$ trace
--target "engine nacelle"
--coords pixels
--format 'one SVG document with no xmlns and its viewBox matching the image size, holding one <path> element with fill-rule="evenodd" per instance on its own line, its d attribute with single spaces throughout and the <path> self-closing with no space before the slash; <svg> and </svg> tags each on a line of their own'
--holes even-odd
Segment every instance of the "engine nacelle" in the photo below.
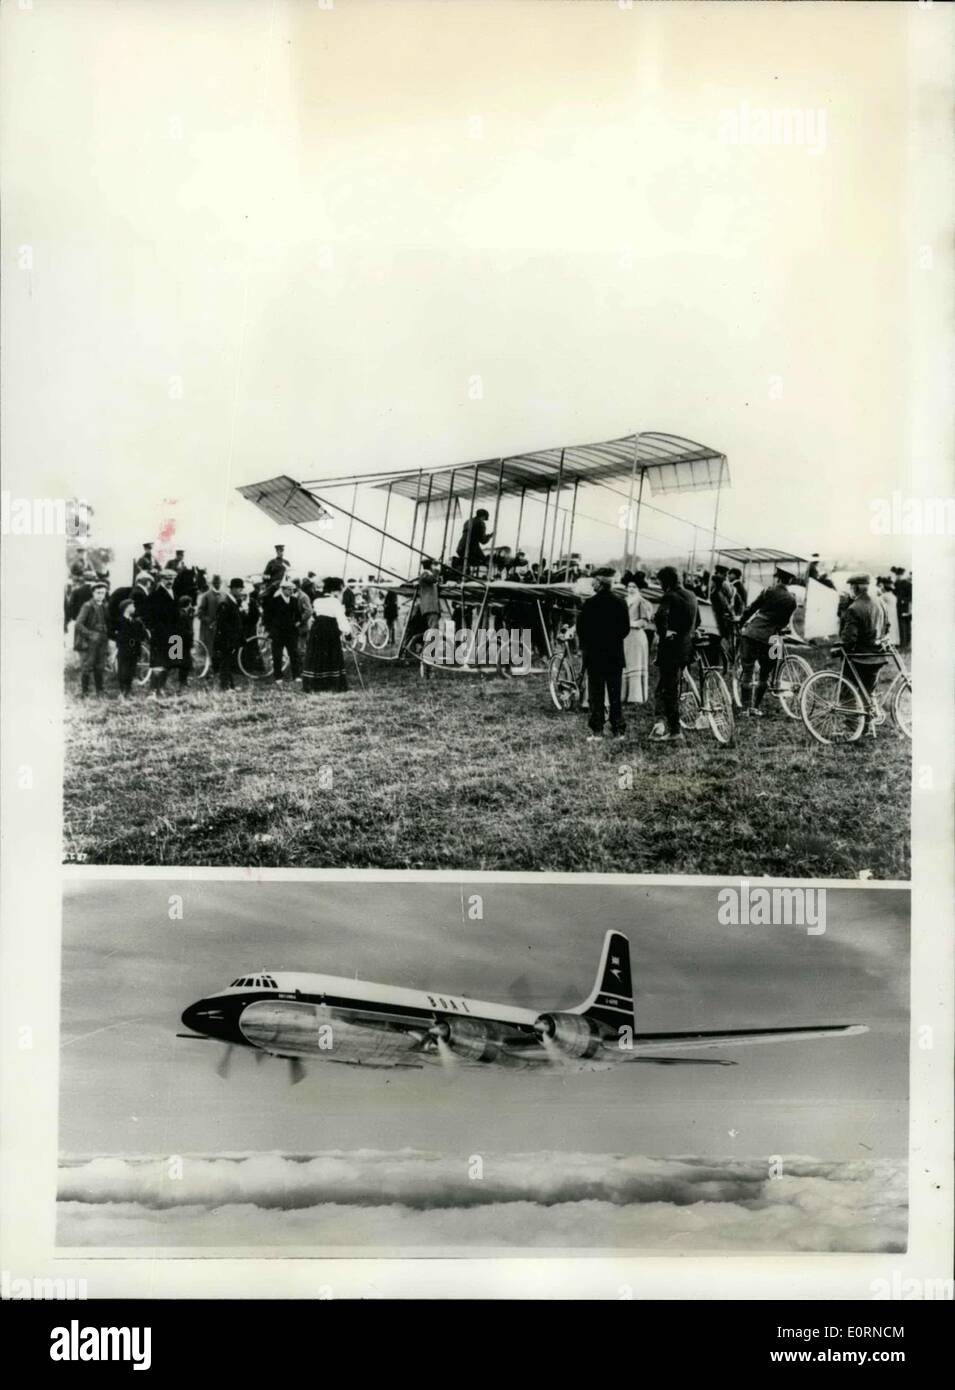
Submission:
<svg viewBox="0 0 955 1390">
<path fill-rule="evenodd" d="M 434 1035 L 446 1044 L 453 1054 L 473 1062 L 491 1062 L 499 1057 L 503 1049 L 503 1040 L 493 1026 L 479 1020 L 464 1018 L 443 1019 L 435 1028 Z"/>
<path fill-rule="evenodd" d="M 576 1058 L 592 1058 L 600 1052 L 602 1044 L 602 1032 L 598 1025 L 581 1015 L 566 1013 L 543 1014 L 535 1023 L 535 1027 L 544 1041 L 549 1043 L 565 1056 Z"/>
</svg>

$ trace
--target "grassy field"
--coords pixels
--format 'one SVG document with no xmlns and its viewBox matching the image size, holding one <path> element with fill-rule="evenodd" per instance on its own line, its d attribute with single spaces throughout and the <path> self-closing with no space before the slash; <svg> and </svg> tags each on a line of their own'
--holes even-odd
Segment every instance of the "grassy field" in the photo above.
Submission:
<svg viewBox="0 0 955 1390">
<path fill-rule="evenodd" d="M 80 701 L 75 670 L 66 676 L 65 860 L 86 863 L 661 873 L 896 878 L 909 877 L 910 745 L 886 726 L 875 740 L 844 748 L 825 749 L 780 713 L 739 723 L 735 747 L 721 748 L 705 733 L 688 734 L 686 748 L 646 743 L 652 717 L 648 706 L 629 709 L 627 741 L 587 744 L 585 718 L 551 709 L 544 676 L 514 680 L 445 673 L 423 681 L 415 671 L 364 661 L 365 692 L 354 681 L 348 694 L 304 696 L 298 687 L 255 684 L 224 694 L 206 680 L 185 695 L 160 702 L 118 701 L 111 681 L 108 699 Z"/>
</svg>

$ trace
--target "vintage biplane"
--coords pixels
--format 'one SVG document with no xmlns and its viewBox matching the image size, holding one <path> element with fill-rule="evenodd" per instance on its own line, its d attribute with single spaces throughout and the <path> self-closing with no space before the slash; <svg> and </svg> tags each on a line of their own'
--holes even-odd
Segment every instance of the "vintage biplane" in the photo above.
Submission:
<svg viewBox="0 0 955 1390">
<path fill-rule="evenodd" d="M 587 590 L 570 581 L 575 527 L 585 515 L 577 503 L 586 489 L 600 490 L 614 497 L 614 520 L 587 515 L 587 520 L 610 526 L 623 541 L 624 569 L 636 561 L 643 512 L 665 512 L 646 497 L 686 491 L 716 490 L 710 551 L 715 554 L 720 491 L 730 483 L 727 459 L 718 449 L 669 434 L 647 431 L 595 444 L 561 447 L 459 464 L 297 480 L 282 474 L 237 490 L 279 525 L 295 527 L 341 553 L 344 567 L 361 564 L 374 591 L 394 593 L 401 616 L 392 641 L 384 623 L 356 633 L 356 647 L 366 655 L 393 661 L 409 656 L 430 666 L 471 672 L 491 669 L 502 674 L 543 668 L 554 656 L 554 635 L 572 619 Z M 418 602 L 418 577 L 425 560 L 440 574 L 442 625 L 447 629 L 447 641 L 426 643 Z M 511 647 L 487 638 L 515 627 L 533 633 L 531 661 L 515 664 Z M 510 563 L 523 554 L 535 569 L 527 583 L 508 578 Z M 475 543 L 477 511 L 485 511 L 490 531 L 482 524 Z"/>
</svg>

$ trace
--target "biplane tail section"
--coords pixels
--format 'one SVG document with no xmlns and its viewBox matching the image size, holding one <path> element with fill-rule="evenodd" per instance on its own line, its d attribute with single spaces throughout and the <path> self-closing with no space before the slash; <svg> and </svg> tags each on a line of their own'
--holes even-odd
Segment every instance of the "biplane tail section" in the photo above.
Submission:
<svg viewBox="0 0 955 1390">
<path fill-rule="evenodd" d="M 606 933 L 600 964 L 592 993 L 584 1003 L 572 1011 L 617 1031 L 624 1026 L 634 1027 L 634 1005 L 628 937 L 619 932 L 611 930 Z"/>
<path fill-rule="evenodd" d="M 324 520 L 332 515 L 305 487 L 287 475 L 280 475 L 273 478 L 237 488 L 240 494 L 262 510 L 274 521 L 281 525 L 302 525 Z"/>
</svg>

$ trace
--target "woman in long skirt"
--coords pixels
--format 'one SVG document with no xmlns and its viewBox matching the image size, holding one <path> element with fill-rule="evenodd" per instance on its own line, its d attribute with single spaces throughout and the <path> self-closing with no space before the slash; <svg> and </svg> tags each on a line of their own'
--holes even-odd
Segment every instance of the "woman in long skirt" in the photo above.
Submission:
<svg viewBox="0 0 955 1390">
<path fill-rule="evenodd" d="M 624 642 L 624 657 L 625 663 L 622 696 L 623 704 L 642 704 L 648 700 L 648 684 L 649 650 L 647 632 L 653 625 L 653 611 L 650 604 L 644 599 L 636 583 L 631 581 L 627 586 L 626 598 L 630 619 L 630 631 Z"/>
<path fill-rule="evenodd" d="M 350 633 L 350 625 L 340 597 L 343 587 L 342 579 L 329 578 L 324 581 L 323 594 L 313 601 L 313 618 L 307 641 L 303 672 L 303 691 L 309 693 L 347 690 L 341 636 Z"/>
</svg>

